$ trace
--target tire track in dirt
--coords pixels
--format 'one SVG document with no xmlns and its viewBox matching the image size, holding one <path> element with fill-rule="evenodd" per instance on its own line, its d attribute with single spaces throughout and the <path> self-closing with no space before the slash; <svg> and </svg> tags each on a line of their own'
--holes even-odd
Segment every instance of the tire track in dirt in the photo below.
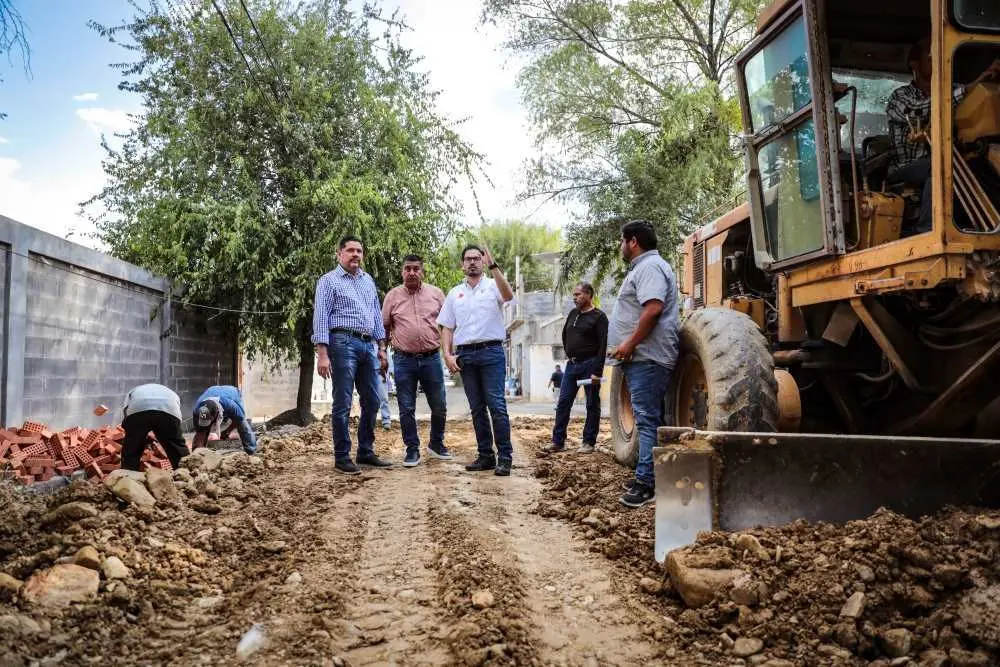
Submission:
<svg viewBox="0 0 1000 667">
<path fill-rule="evenodd" d="M 533 457 L 518 441 L 515 428 L 515 468 L 511 477 L 504 479 L 481 473 L 472 484 L 458 484 L 455 491 L 458 502 L 467 507 L 466 516 L 477 518 L 477 530 L 493 535 L 496 546 L 495 561 L 514 563 L 524 592 L 520 612 L 528 618 L 532 661 L 546 665 L 641 665 L 655 659 L 662 650 L 640 631 L 655 615 L 630 604 L 617 593 L 606 560 L 590 552 L 588 542 L 579 539 L 568 524 L 538 516 L 531 511 L 541 492 L 541 484 L 531 473 Z"/>
<path fill-rule="evenodd" d="M 352 593 L 345 614 L 343 626 L 352 639 L 343 645 L 341 656 L 353 666 L 381 664 L 439 665 L 450 664 L 450 653 L 439 630 L 441 612 L 436 593 L 437 587 L 436 573 L 430 566 L 435 547 L 428 510 L 439 502 L 433 478 L 440 476 L 441 464 L 429 465 L 425 463 L 415 469 L 397 468 L 365 472 L 367 478 L 359 497 L 359 503 L 365 514 L 364 521 L 349 528 L 363 536 L 356 552 L 356 566 L 351 575 Z"/>
</svg>

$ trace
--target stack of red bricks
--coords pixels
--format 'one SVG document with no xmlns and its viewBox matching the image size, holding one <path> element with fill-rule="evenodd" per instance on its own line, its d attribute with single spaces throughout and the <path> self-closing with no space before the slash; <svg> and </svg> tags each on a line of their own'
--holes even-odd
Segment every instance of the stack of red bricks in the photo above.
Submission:
<svg viewBox="0 0 1000 667">
<path fill-rule="evenodd" d="M 75 427 L 55 433 L 39 422 L 26 421 L 18 430 L 0 430 L 0 477 L 12 478 L 25 484 L 46 481 L 58 475 L 69 476 L 79 470 L 85 471 L 88 478 L 102 479 L 108 473 L 120 467 L 124 429 L 120 426 L 103 426 L 93 430 Z M 171 465 L 162 447 L 150 432 L 141 464 L 143 470 L 154 467 L 171 471 Z"/>
</svg>

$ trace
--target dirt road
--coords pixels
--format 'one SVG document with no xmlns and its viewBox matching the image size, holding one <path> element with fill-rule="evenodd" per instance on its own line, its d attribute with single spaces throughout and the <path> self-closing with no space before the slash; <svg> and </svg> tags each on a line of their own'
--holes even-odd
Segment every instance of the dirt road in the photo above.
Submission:
<svg viewBox="0 0 1000 667">
<path fill-rule="evenodd" d="M 8 542 L 4 570 L 21 577 L 90 543 L 103 554 L 117 554 L 132 569 L 131 578 L 111 595 L 102 587 L 101 604 L 77 605 L 56 614 L 23 604 L 15 610 L 0 603 L 0 612 L 45 622 L 40 632 L 24 634 L 8 646 L 25 661 L 55 656 L 72 662 L 210 664 L 234 661 L 239 638 L 255 623 L 262 623 L 268 644 L 251 657 L 258 664 L 442 665 L 453 664 L 641 665 L 658 654 L 658 647 L 640 631 L 655 613 L 618 592 L 611 565 L 565 522 L 533 514 L 542 486 L 532 473 L 535 450 L 515 441 L 515 467 L 511 477 L 467 473 L 462 465 L 475 456 L 470 423 L 449 423 L 449 443 L 457 456 L 453 463 L 426 459 L 415 469 L 368 470 L 357 478 L 334 473 L 327 427 L 319 425 L 266 445 L 263 466 L 241 461 L 204 477 L 215 480 L 190 487 L 191 502 L 144 512 L 120 508 L 97 487 L 75 488 L 51 498 L 20 501 L 18 517 L 8 514 L 1 533 Z M 81 498 L 100 507 L 100 513 L 60 532 L 38 530 L 37 521 L 43 510 Z M 398 431 L 378 433 L 377 451 L 399 461 L 404 448 Z M 189 505 L 214 501 L 218 514 L 193 511 Z M 30 563 L 16 563 L 47 551 Z"/>
<path fill-rule="evenodd" d="M 368 470 L 354 478 L 333 472 L 328 423 L 263 438 L 261 456 L 194 454 L 166 485 L 179 496 L 161 498 L 152 508 L 121 502 L 101 484 L 78 483 L 46 497 L 0 489 L 0 665 L 201 665 L 238 664 L 289 665 L 719 665 L 899 665 L 985 667 L 1000 661 L 1000 513 L 968 508 L 914 521 L 884 511 L 845 526 L 796 524 L 740 534 L 706 533 L 675 557 L 686 567 L 668 575 L 652 560 L 653 507 L 624 511 L 617 502 L 621 482 L 630 475 L 607 454 L 536 456 L 550 435 L 551 419 L 521 418 L 515 421 L 515 468 L 510 478 L 464 472 L 463 464 L 475 455 L 470 422 L 449 422 L 449 444 L 458 456 L 455 462 L 425 461 L 415 469 Z M 398 430 L 378 433 L 378 452 L 400 462 L 403 448 Z M 241 640 L 256 623 L 266 640 L 238 658 Z M 696 605 L 690 594 L 728 571 L 742 577 L 718 584 Z M 113 575 L 108 557 L 119 558 L 127 570 Z M 45 604 L 54 596 L 72 595 L 76 602 Z"/>
</svg>

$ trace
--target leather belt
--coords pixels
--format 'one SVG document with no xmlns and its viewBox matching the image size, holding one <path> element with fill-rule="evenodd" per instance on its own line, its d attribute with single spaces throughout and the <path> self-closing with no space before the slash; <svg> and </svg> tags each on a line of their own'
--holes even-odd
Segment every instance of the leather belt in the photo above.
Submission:
<svg viewBox="0 0 1000 667">
<path fill-rule="evenodd" d="M 366 342 L 370 342 L 374 341 L 374 337 L 370 335 L 349 329 L 335 328 L 330 330 L 330 333 L 335 334 L 340 333 L 348 335 Z"/>
<path fill-rule="evenodd" d="M 426 352 L 414 353 L 401 350 L 393 350 L 393 353 L 408 357 L 417 358 L 424 358 L 429 357 L 435 355 L 439 353 L 439 349 L 434 349 Z"/>
<path fill-rule="evenodd" d="M 491 340 L 482 342 L 462 345 L 457 345 L 456 348 L 459 351 L 472 351 L 484 349 L 490 347 L 503 345 L 503 341 L 499 340 Z"/>
</svg>

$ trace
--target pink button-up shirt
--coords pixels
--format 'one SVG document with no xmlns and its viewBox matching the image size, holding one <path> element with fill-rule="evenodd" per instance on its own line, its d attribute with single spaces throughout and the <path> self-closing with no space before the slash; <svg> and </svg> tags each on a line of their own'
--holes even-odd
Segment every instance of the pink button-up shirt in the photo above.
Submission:
<svg viewBox="0 0 1000 667">
<path fill-rule="evenodd" d="M 444 292 L 433 285 L 425 284 L 412 293 L 405 285 L 396 286 L 387 293 L 383 303 L 382 314 L 384 325 L 389 334 L 390 343 L 393 349 L 412 354 L 417 354 L 437 350 L 440 346 L 440 336 L 437 319 L 445 299 Z"/>
</svg>

